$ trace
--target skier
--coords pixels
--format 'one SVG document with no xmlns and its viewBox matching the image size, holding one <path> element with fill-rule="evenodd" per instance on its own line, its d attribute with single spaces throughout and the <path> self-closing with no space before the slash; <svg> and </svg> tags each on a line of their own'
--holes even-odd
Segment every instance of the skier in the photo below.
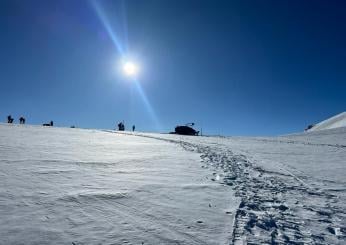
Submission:
<svg viewBox="0 0 346 245">
<path fill-rule="evenodd" d="M 135 131 L 135 125 L 132 126 L 132 131 Z"/>
</svg>

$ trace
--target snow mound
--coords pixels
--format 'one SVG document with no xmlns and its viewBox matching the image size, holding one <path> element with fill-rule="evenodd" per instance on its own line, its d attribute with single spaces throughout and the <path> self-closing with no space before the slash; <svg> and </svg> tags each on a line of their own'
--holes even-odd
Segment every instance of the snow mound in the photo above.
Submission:
<svg viewBox="0 0 346 245">
<path fill-rule="evenodd" d="M 344 127 L 346 127 L 346 112 L 343 112 L 341 113 L 323 121 L 315 125 L 310 129 L 306 130 L 309 132 L 313 131 L 330 129 Z"/>
</svg>

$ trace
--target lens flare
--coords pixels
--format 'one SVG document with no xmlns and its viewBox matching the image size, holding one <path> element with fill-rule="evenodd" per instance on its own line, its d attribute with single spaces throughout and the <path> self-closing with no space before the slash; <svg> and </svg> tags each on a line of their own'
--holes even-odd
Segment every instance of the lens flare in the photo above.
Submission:
<svg viewBox="0 0 346 245">
<path fill-rule="evenodd" d="M 119 14 L 117 20 L 116 16 L 108 16 L 105 11 L 106 9 L 102 6 L 101 1 L 95 0 L 89 0 L 97 15 L 121 57 L 128 56 L 128 44 L 126 12 L 125 0 L 121 0 L 119 1 L 121 5 Z M 161 131 L 161 125 L 151 104 L 142 87 L 137 77 L 140 67 L 137 63 L 126 59 L 121 61 L 121 69 L 124 74 L 132 81 L 135 86 L 140 97 L 147 111 L 151 118 L 154 123 L 156 130 Z M 122 23 L 123 28 L 116 28 L 114 27 L 120 27 L 114 24 L 120 22 Z"/>
</svg>

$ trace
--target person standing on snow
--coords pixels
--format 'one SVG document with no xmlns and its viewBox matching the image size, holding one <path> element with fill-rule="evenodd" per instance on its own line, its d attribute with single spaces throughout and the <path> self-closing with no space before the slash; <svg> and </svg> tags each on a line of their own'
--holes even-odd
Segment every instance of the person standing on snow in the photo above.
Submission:
<svg viewBox="0 0 346 245">
<path fill-rule="evenodd" d="M 21 124 L 25 124 L 25 118 L 23 116 L 19 118 L 20 125 Z"/>
<path fill-rule="evenodd" d="M 14 120 L 11 115 L 8 115 L 7 119 L 8 123 L 13 123 L 13 119 Z"/>
</svg>

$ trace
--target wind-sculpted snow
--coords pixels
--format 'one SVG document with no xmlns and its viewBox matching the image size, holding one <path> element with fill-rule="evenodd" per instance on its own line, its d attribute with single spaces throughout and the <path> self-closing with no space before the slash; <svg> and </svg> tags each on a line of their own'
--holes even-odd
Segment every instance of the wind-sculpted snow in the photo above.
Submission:
<svg viewBox="0 0 346 245">
<path fill-rule="evenodd" d="M 168 135 L 162 135 L 161 139 L 180 144 L 187 150 L 200 152 L 205 168 L 214 169 L 214 177 L 210 180 L 231 186 L 235 191 L 236 196 L 241 198 L 241 202 L 237 210 L 234 225 L 232 244 L 259 244 L 263 243 L 278 244 L 344 244 L 346 240 L 345 234 L 346 210 L 345 200 L 346 186 L 344 181 L 346 152 L 339 138 L 344 138 L 341 128 L 333 137 L 326 136 L 323 144 L 321 136 L 315 141 L 313 136 L 300 135 L 287 137 L 269 138 L 241 138 L 187 137 Z M 333 159 L 333 165 L 339 167 L 330 171 L 319 171 L 329 167 L 324 165 L 332 165 L 327 159 Z M 282 157 L 287 157 L 290 163 Z M 159 137 L 152 135 L 148 137 Z"/>
<path fill-rule="evenodd" d="M 233 219 L 239 202 L 230 187 L 210 181 L 211 172 L 201 167 L 199 154 L 184 150 L 176 144 L 147 138 L 123 135 L 93 130 L 88 130 L 16 125 L 0 125 L 0 244 L 150 244 L 227 244 L 231 238 Z"/>
<path fill-rule="evenodd" d="M 346 152 L 346 132 L 344 128 L 275 137 L 193 137 L 173 135 L 89 130 L 0 125 L 0 229 L 0 236 L 3 244 L 36 244 L 40 243 L 71 244 L 346 244 L 346 183 L 344 179 Z"/>
</svg>

